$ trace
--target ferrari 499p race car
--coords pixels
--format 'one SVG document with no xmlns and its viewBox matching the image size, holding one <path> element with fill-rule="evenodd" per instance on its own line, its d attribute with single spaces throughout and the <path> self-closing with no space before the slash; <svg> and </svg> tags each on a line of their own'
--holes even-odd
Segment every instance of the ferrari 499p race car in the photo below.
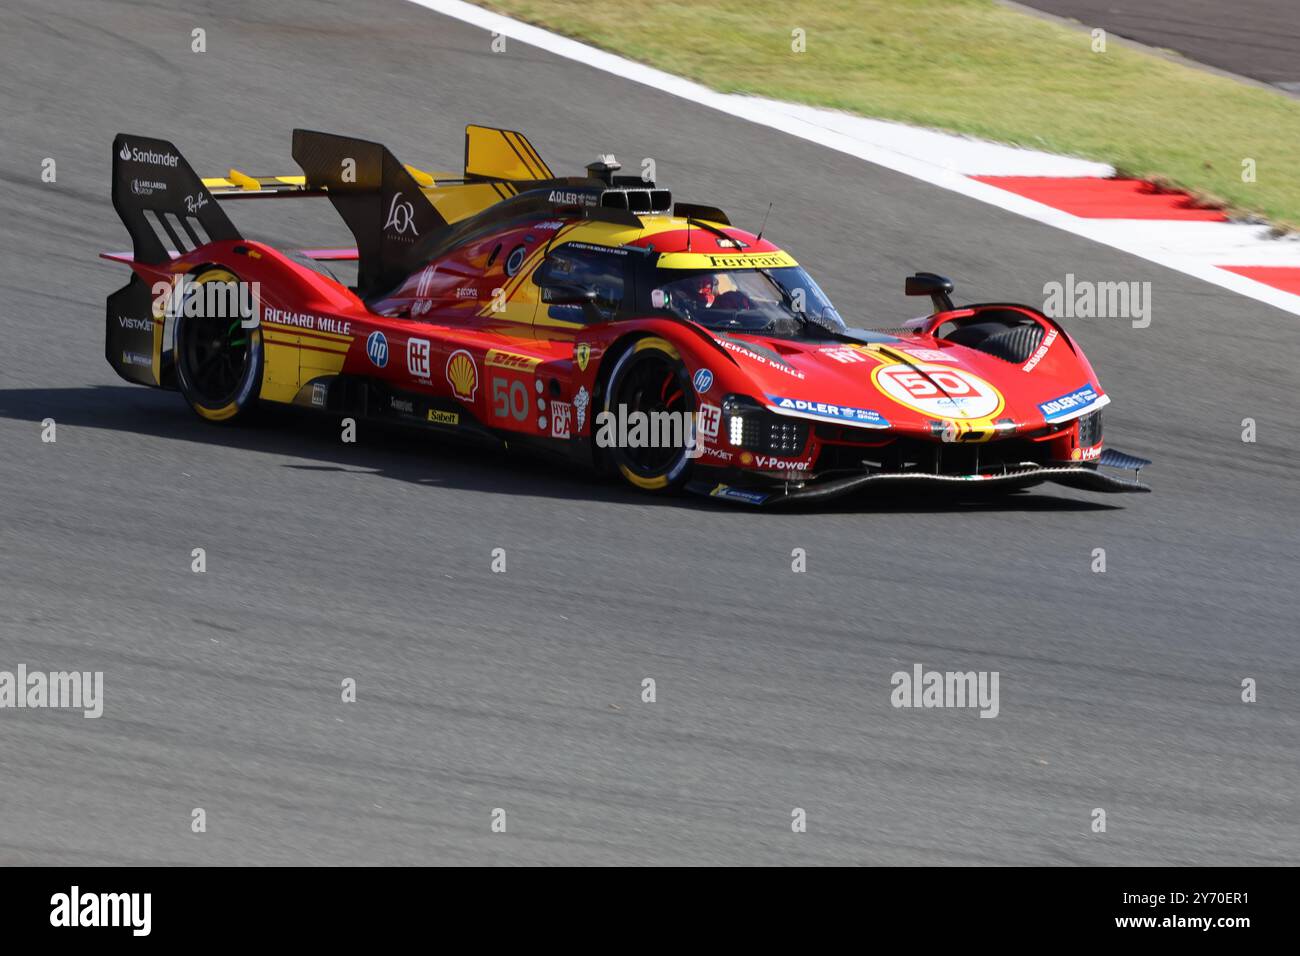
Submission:
<svg viewBox="0 0 1300 956">
<path fill-rule="evenodd" d="M 262 402 L 299 405 L 346 417 L 390 420 L 441 433 L 530 445 L 610 471 L 646 492 L 692 491 L 752 505 L 829 497 L 876 485 L 981 483 L 981 487 L 1021 488 L 1047 481 L 1095 491 L 1146 491 L 1135 475 L 1148 461 L 1103 448 L 1101 410 L 1109 400 L 1081 349 L 1055 320 L 1028 306 L 996 303 L 953 307 L 951 281 L 927 272 L 907 277 L 906 293 L 931 297 L 935 312 L 884 332 L 851 328 L 796 259 L 760 235 L 734 228 L 720 208 L 683 202 L 641 176 L 620 176 L 613 156 L 603 156 L 577 177 L 556 177 L 523 134 L 470 125 L 462 173 L 431 172 L 403 165 L 380 143 L 296 129 L 291 152 L 303 175 L 199 178 L 172 143 L 123 133 L 113 141 L 113 203 L 133 239 L 133 253 L 104 254 L 131 267 L 133 279 L 107 299 L 106 359 L 126 381 L 180 391 L 198 416 L 210 422 L 236 422 Z M 241 236 L 221 206 L 226 200 L 326 196 L 353 234 L 357 248 L 284 251 Z M 355 285 L 336 279 L 327 262 L 356 261 Z"/>
</svg>

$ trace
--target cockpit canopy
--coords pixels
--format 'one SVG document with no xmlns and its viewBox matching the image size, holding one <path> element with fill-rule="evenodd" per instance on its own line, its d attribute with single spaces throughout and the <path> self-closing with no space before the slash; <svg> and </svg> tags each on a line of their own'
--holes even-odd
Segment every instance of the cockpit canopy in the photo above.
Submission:
<svg viewBox="0 0 1300 956">
<path fill-rule="evenodd" d="M 785 267 L 686 271 L 660 268 L 655 270 L 656 283 L 650 294 L 652 307 L 698 323 L 713 330 L 749 332 L 795 336 L 808 328 L 844 332 L 845 324 L 829 299 L 802 267 L 791 265 Z"/>
<path fill-rule="evenodd" d="M 533 276 L 552 318 L 574 321 L 613 320 L 621 315 L 667 313 L 717 331 L 738 331 L 780 336 L 820 338 L 822 332 L 840 333 L 846 329 L 842 318 L 820 287 L 791 257 L 779 251 L 756 254 L 657 253 L 651 248 L 574 243 L 563 244 L 551 252 Z"/>
</svg>

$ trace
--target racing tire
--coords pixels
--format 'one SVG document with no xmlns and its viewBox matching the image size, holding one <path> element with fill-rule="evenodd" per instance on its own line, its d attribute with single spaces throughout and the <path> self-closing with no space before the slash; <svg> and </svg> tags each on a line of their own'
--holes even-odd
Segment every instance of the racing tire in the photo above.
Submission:
<svg viewBox="0 0 1300 956">
<path fill-rule="evenodd" d="M 689 374 L 676 348 L 665 339 L 655 336 L 639 338 L 617 358 L 609 376 L 602 409 L 614 416 L 614 427 L 617 431 L 621 404 L 629 416 L 635 412 L 650 414 L 665 411 L 693 416 L 695 411 L 694 391 Z M 667 494 L 680 488 L 689 479 L 691 459 L 684 440 L 680 446 L 658 447 L 624 447 L 617 442 L 603 448 L 597 448 L 606 454 L 614 467 L 626 482 L 638 490 L 653 494 Z M 683 419 L 682 433 L 685 437 L 687 419 Z"/>
<path fill-rule="evenodd" d="M 261 387 L 264 364 L 261 328 L 245 329 L 238 318 L 185 315 L 183 310 L 176 320 L 175 337 L 175 365 L 179 390 L 199 417 L 211 423 L 229 424 L 247 419 L 256 408 Z M 215 266 L 201 271 L 191 280 L 195 287 L 211 282 L 240 282 L 234 272 Z"/>
</svg>

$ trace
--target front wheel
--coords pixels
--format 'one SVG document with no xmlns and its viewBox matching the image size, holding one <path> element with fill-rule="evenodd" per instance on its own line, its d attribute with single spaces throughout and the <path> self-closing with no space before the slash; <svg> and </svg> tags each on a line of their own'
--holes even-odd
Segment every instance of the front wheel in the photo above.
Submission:
<svg viewBox="0 0 1300 956">
<path fill-rule="evenodd" d="M 694 394 L 688 372 L 675 347 L 665 339 L 652 336 L 639 339 L 616 359 L 605 394 L 603 423 L 597 423 L 597 444 L 606 452 L 626 482 L 643 491 L 662 494 L 679 488 L 690 475 L 688 445 L 693 432 Z"/>
<path fill-rule="evenodd" d="M 229 309 L 217 309 L 227 315 L 185 314 L 191 311 L 208 311 L 185 308 L 176 321 L 175 348 L 177 377 L 179 389 L 195 412 L 209 422 L 231 423 L 247 417 L 256 406 L 262 378 L 263 354 L 260 328 L 244 328 L 240 316 Z M 212 267 L 190 280 L 187 298 L 192 295 L 202 301 L 239 301 L 236 295 L 206 296 L 204 287 L 210 283 L 228 283 L 230 290 L 236 289 L 239 280 L 231 271 Z"/>
</svg>

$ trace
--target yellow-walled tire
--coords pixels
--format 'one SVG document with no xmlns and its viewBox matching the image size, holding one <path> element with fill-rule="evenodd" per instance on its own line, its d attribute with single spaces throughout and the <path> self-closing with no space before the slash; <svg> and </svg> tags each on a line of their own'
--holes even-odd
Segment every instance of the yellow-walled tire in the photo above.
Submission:
<svg viewBox="0 0 1300 956">
<path fill-rule="evenodd" d="M 666 411 L 686 416 L 694 416 L 695 398 L 688 372 L 676 348 L 664 338 L 648 336 L 637 340 L 616 358 L 604 392 L 603 411 L 611 416 L 612 428 L 596 430 L 598 449 L 606 455 L 625 482 L 641 491 L 654 494 L 670 493 L 681 487 L 689 478 L 691 461 L 685 442 L 658 447 L 629 447 L 616 439 L 622 433 L 617 424 L 621 418 L 628 419 L 633 412 L 651 413 Z M 680 434 L 684 436 L 689 425 L 684 417 Z M 630 426 L 623 430 L 630 438 L 632 430 Z M 613 435 L 613 442 L 601 439 Z M 673 440 L 680 433 L 672 432 Z"/>
<path fill-rule="evenodd" d="M 204 287 L 210 283 L 221 282 L 237 284 L 240 279 L 232 272 L 219 266 L 202 270 L 188 281 L 194 287 L 183 300 L 175 326 L 175 364 L 179 389 L 195 413 L 208 422 L 226 424 L 246 419 L 256 408 L 262 381 L 264 357 L 260 327 L 245 328 L 237 314 L 227 315 L 187 314 L 189 296 L 205 297 Z"/>
</svg>

